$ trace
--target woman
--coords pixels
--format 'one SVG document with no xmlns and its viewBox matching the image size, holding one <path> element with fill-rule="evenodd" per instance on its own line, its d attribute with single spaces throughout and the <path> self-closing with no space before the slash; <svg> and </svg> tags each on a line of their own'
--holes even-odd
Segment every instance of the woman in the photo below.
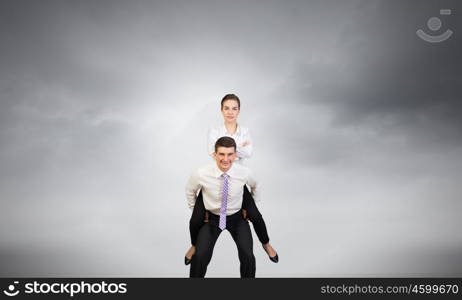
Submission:
<svg viewBox="0 0 462 300">
<path fill-rule="evenodd" d="M 235 162 L 244 164 L 245 160 L 251 157 L 253 147 L 249 130 L 238 125 L 237 118 L 240 112 L 240 100 L 235 94 L 226 94 L 221 101 L 221 109 L 224 119 L 224 126 L 210 130 L 208 141 L 208 152 L 211 156 L 214 151 L 214 146 L 217 139 L 223 136 L 230 136 L 236 141 L 237 147 L 237 157 Z M 267 253 L 270 260 L 276 263 L 278 262 L 278 255 L 269 242 L 266 226 L 264 221 L 247 186 L 244 186 L 243 202 L 242 205 L 244 217 L 248 219 L 253 223 L 254 229 L 264 249 Z M 189 264 L 195 252 L 195 243 L 199 231 L 204 222 L 208 222 L 208 216 L 203 203 L 202 193 L 200 192 L 197 198 L 190 221 L 190 232 L 192 245 L 185 255 L 185 265 Z"/>
</svg>

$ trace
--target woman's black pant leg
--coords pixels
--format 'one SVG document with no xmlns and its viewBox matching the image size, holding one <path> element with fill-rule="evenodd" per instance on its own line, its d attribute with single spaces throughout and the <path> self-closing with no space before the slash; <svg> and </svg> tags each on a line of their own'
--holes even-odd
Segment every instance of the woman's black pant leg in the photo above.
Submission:
<svg viewBox="0 0 462 300">
<path fill-rule="evenodd" d="M 196 244 L 198 234 L 200 229 L 204 223 L 205 213 L 205 208 L 203 200 L 202 191 L 200 191 L 195 203 L 190 221 L 189 225 L 191 241 L 191 244 L 194 245 Z"/>
<path fill-rule="evenodd" d="M 242 208 L 247 211 L 247 216 L 252 223 L 255 231 L 261 243 L 264 244 L 268 243 L 269 241 L 266 225 L 261 214 L 258 209 L 256 205 L 253 197 L 248 189 L 246 185 L 244 187 L 243 203 Z"/>
</svg>

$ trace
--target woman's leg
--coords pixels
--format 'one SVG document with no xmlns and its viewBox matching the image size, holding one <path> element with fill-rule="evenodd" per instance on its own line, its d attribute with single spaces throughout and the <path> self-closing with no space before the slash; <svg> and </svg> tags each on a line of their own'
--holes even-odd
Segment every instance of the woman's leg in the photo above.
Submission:
<svg viewBox="0 0 462 300">
<path fill-rule="evenodd" d="M 244 191 L 242 208 L 247 211 L 247 216 L 252 223 L 253 223 L 254 229 L 259 239 L 262 244 L 267 244 L 269 241 L 266 225 L 261 214 L 258 209 L 253 198 L 246 185 L 244 187 Z"/>
<path fill-rule="evenodd" d="M 187 265 L 191 263 L 192 256 L 195 254 L 196 250 L 195 246 L 200 229 L 204 223 L 204 217 L 206 213 L 202 195 L 202 191 L 200 191 L 195 203 L 191 217 L 189 226 L 190 232 L 191 244 L 192 246 L 190 247 L 185 255 L 185 264 Z"/>
<path fill-rule="evenodd" d="M 189 225 L 190 232 L 191 244 L 194 246 L 196 243 L 197 237 L 200 229 L 204 223 L 205 211 L 205 207 L 203 201 L 202 191 L 200 191 L 195 203 Z"/>
<path fill-rule="evenodd" d="M 254 229 L 264 249 L 267 253 L 271 261 L 277 263 L 279 259 L 277 253 L 274 249 L 269 242 L 269 239 L 265 223 L 261 214 L 258 209 L 252 196 L 247 187 L 248 186 L 244 186 L 243 204 L 242 206 L 246 211 L 247 216 L 252 223 L 253 223 Z"/>
</svg>

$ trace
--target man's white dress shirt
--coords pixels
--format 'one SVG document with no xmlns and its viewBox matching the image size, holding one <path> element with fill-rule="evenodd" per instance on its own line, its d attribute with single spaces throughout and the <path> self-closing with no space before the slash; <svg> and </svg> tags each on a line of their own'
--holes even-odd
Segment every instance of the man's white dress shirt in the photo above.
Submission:
<svg viewBox="0 0 462 300">
<path fill-rule="evenodd" d="M 203 200 L 205 209 L 219 216 L 223 193 L 223 173 L 215 163 L 200 168 L 190 177 L 186 186 L 186 195 L 189 207 L 192 208 L 194 207 L 198 191 L 202 189 Z M 227 209 L 226 214 L 229 215 L 236 213 L 242 208 L 243 192 L 243 188 L 246 183 L 249 187 L 252 195 L 256 202 L 259 201 L 257 182 L 250 169 L 239 164 L 233 163 L 232 167 L 225 173 L 229 175 L 228 182 L 228 192 Z"/>
<path fill-rule="evenodd" d="M 241 164 L 244 164 L 245 160 L 251 157 L 253 150 L 253 144 L 250 133 L 249 129 L 238 125 L 235 134 L 230 134 L 224 125 L 216 128 L 209 129 L 208 140 L 208 151 L 209 155 L 213 155 L 215 151 L 215 144 L 217 140 L 221 137 L 226 136 L 233 138 L 235 140 L 237 147 L 237 157 L 235 161 Z M 239 146 L 246 141 L 250 142 L 250 144 L 243 147 Z"/>
</svg>

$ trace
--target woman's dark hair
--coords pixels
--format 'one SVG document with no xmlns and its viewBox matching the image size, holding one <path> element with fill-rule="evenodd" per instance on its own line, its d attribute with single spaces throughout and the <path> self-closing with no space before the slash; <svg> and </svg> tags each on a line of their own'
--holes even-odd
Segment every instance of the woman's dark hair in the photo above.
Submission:
<svg viewBox="0 0 462 300">
<path fill-rule="evenodd" d="M 234 147 L 234 151 L 236 151 L 236 144 L 234 139 L 230 137 L 224 136 L 218 139 L 215 144 L 215 152 L 217 152 L 218 147 L 224 147 L 229 148 Z"/>
<path fill-rule="evenodd" d="M 224 96 L 221 101 L 221 109 L 223 109 L 223 105 L 225 101 L 229 100 L 233 100 L 237 101 L 239 110 L 240 108 L 240 99 L 234 94 L 228 94 Z"/>
</svg>

